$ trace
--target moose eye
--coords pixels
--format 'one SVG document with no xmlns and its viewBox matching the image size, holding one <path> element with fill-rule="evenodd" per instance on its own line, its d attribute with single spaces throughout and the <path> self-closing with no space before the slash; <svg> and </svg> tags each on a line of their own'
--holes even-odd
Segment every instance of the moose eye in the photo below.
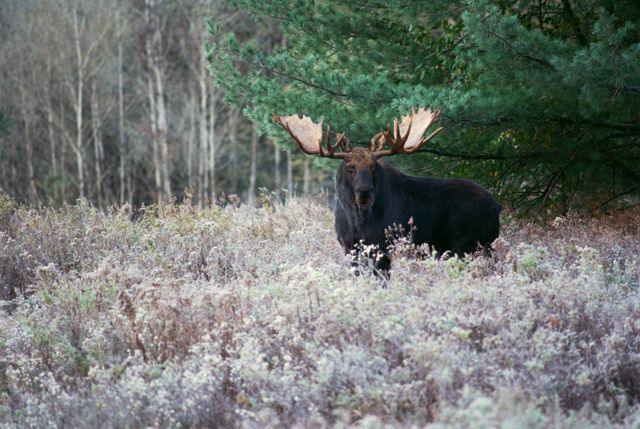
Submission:
<svg viewBox="0 0 640 429">
<path fill-rule="evenodd" d="M 351 174 L 353 174 L 355 171 L 355 166 L 351 165 L 348 164 L 346 168 L 348 173 Z"/>
</svg>

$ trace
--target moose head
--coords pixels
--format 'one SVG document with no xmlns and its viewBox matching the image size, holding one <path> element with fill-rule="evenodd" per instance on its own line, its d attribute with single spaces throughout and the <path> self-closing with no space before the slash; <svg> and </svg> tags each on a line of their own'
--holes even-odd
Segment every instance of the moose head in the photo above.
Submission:
<svg viewBox="0 0 640 429">
<path fill-rule="evenodd" d="M 344 133 L 337 133 L 335 137 L 336 143 L 332 145 L 331 140 L 331 131 L 328 126 L 323 140 L 322 122 L 316 123 L 306 116 L 300 117 L 296 115 L 286 116 L 275 116 L 275 121 L 290 134 L 293 139 L 305 153 L 328 158 L 336 158 L 344 160 L 343 173 L 345 179 L 343 184 L 352 191 L 354 200 L 358 207 L 362 209 L 370 209 L 375 203 L 376 172 L 381 168 L 376 162 L 381 157 L 399 154 L 413 154 L 442 131 L 441 127 L 432 132 L 427 138 L 423 135 L 439 117 L 440 112 L 421 108 L 410 115 L 404 116 L 401 121 L 394 119 L 393 136 L 389 128 L 374 135 L 368 148 L 352 148 L 349 141 Z M 389 149 L 384 149 L 384 143 L 388 143 Z M 325 147 L 321 145 L 326 140 Z"/>
</svg>

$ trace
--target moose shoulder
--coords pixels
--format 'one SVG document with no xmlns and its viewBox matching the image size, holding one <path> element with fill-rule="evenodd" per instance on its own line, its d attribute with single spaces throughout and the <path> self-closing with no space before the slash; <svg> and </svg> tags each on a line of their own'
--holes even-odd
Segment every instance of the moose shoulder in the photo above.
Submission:
<svg viewBox="0 0 640 429">
<path fill-rule="evenodd" d="M 394 136 L 388 131 L 375 134 L 369 148 L 351 148 L 345 134 L 337 134 L 337 143 L 331 146 L 331 133 L 327 130 L 326 149 L 322 147 L 322 124 L 313 123 L 309 118 L 296 116 L 276 117 L 276 121 L 288 132 L 305 153 L 344 159 L 336 174 L 336 195 L 335 226 L 338 239 L 348 253 L 359 243 L 378 245 L 384 256 L 377 263 L 378 269 L 388 269 L 390 264 L 387 252 L 385 229 L 394 224 L 406 227 L 412 218 L 414 231 L 412 238 L 415 244 L 427 243 L 441 253 L 449 251 L 459 256 L 476 251 L 480 248 L 490 249 L 490 245 L 499 236 L 499 215 L 501 208 L 488 191 L 471 181 L 459 179 L 437 179 L 404 175 L 380 159 L 384 156 L 413 153 L 439 133 L 443 128 L 436 129 L 429 137 L 423 137 L 426 131 L 438 117 L 438 112 L 421 109 L 400 121 L 394 120 Z M 384 142 L 389 145 L 389 149 L 383 149 Z"/>
</svg>

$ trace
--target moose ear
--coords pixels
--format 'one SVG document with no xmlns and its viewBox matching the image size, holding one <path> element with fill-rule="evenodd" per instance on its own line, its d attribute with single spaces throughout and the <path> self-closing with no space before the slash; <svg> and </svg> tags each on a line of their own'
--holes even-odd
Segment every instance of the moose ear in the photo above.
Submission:
<svg viewBox="0 0 640 429">
<path fill-rule="evenodd" d="M 376 134 L 371 138 L 369 149 L 372 152 L 380 151 L 382 149 L 385 142 L 384 132 L 380 132 Z"/>
</svg>

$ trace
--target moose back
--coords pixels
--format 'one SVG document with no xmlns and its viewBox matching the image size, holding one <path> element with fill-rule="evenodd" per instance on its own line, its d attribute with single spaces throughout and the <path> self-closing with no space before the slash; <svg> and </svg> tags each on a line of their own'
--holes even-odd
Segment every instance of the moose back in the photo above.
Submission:
<svg viewBox="0 0 640 429">
<path fill-rule="evenodd" d="M 372 138 L 370 148 L 352 148 L 344 134 L 336 133 L 336 144 L 331 145 L 331 132 L 327 129 L 326 148 L 322 147 L 323 134 L 322 123 L 313 123 L 309 117 L 300 118 L 296 115 L 284 117 L 276 116 L 276 122 L 287 131 L 305 153 L 344 160 L 336 172 L 336 192 L 335 227 L 339 241 L 347 253 L 361 243 L 367 245 L 377 245 L 384 255 L 375 262 L 378 269 L 385 270 L 390 267 L 385 229 L 393 225 L 403 225 L 407 230 L 411 218 L 413 230 L 412 239 L 415 244 L 427 243 L 441 254 L 448 251 L 461 257 L 482 248 L 489 251 L 491 243 L 499 236 L 499 215 L 501 207 L 486 189 L 470 181 L 461 179 L 438 179 L 405 175 L 384 162 L 381 158 L 385 156 L 413 153 L 441 132 L 443 128 L 438 128 L 427 137 L 423 135 L 438 118 L 439 112 L 421 109 L 409 116 L 403 117 L 402 121 L 394 120 L 393 137 L 389 130 L 378 133 Z M 383 149 L 385 142 L 390 148 Z"/>
</svg>

